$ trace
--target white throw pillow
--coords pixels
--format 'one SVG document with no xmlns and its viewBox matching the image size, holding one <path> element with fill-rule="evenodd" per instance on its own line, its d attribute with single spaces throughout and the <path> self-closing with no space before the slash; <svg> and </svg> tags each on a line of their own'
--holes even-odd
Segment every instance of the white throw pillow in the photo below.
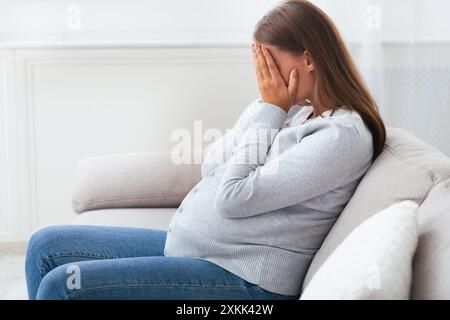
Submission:
<svg viewBox="0 0 450 320">
<path fill-rule="evenodd" d="M 407 200 L 393 205 L 372 216 L 352 231 L 330 256 L 313 277 L 301 296 L 300 300 L 308 300 L 315 299 L 320 300 L 331 299 L 335 300 L 348 299 L 409 299 L 412 274 L 412 260 L 418 242 L 417 217 L 418 206 L 415 202 Z"/>
</svg>

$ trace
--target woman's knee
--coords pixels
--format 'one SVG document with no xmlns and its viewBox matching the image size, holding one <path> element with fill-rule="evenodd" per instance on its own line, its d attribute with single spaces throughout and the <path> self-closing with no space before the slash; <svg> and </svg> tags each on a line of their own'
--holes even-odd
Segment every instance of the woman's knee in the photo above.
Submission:
<svg viewBox="0 0 450 320">
<path fill-rule="evenodd" d="M 30 238 L 28 244 L 27 253 L 27 257 L 34 256 L 37 254 L 41 254 L 48 251 L 52 249 L 59 244 L 61 244 L 61 237 L 64 233 L 66 226 L 49 226 L 51 227 L 46 227 L 39 230 L 34 233 Z"/>
<path fill-rule="evenodd" d="M 26 259 L 25 264 L 27 273 L 38 272 L 42 276 L 47 272 L 45 264 L 46 259 L 54 252 L 60 248 L 62 243 L 64 243 L 63 239 L 60 239 L 65 232 L 66 226 L 52 226 L 50 227 L 46 227 L 37 231 L 30 237 L 26 253 Z"/>
<path fill-rule="evenodd" d="M 57 267 L 46 274 L 40 283 L 36 296 L 36 300 L 63 300 L 67 299 L 73 291 L 80 288 L 80 275 L 76 264 L 68 264 Z"/>
<path fill-rule="evenodd" d="M 53 226 L 44 228 L 36 232 L 30 237 L 26 253 L 25 266 L 28 293 L 29 299 L 35 299 L 41 280 L 52 268 L 49 262 L 49 258 L 58 250 L 60 249 L 61 243 L 60 235 L 64 233 L 64 226 Z"/>
</svg>

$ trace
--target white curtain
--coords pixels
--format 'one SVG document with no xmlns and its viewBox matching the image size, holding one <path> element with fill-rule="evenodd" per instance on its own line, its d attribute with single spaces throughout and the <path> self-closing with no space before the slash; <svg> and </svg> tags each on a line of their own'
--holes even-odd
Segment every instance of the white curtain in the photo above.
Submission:
<svg viewBox="0 0 450 320">
<path fill-rule="evenodd" d="M 448 123 L 450 119 L 450 23 L 448 17 L 450 10 L 450 1 L 443 0 L 323 0 L 313 1 L 328 13 L 337 24 L 350 48 L 370 88 L 375 96 L 387 125 L 404 128 L 435 147 L 450 156 L 450 132 Z"/>
</svg>

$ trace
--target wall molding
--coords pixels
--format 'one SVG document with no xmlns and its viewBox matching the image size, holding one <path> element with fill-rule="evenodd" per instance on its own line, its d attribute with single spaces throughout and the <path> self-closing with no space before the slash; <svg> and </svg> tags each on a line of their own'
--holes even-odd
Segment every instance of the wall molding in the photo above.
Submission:
<svg viewBox="0 0 450 320">
<path fill-rule="evenodd" d="M 39 183 L 43 177 L 38 176 L 38 165 L 42 158 L 38 158 L 39 152 L 38 121 L 37 116 L 39 112 L 36 97 L 38 92 L 36 86 L 42 68 L 49 66 L 87 66 L 91 67 L 106 66 L 183 65 L 221 65 L 252 64 L 252 58 L 248 48 L 242 47 L 217 48 L 213 47 L 193 47 L 167 48 L 156 47 L 128 49 L 124 48 L 108 49 L 42 49 L 0 50 L 0 104 L 1 112 L 7 112 L 12 124 L 8 129 L 11 134 L 8 148 L 10 153 L 9 162 L 11 175 L 8 179 L 10 194 L 8 194 L 8 219 L 10 219 L 8 230 L 0 229 L 0 240 L 8 237 L 23 240 L 36 228 L 42 223 L 43 212 L 39 212 L 40 191 L 38 189 Z M 393 56 L 392 61 L 385 61 L 386 65 L 395 65 L 400 60 L 408 66 L 401 47 L 391 47 L 392 52 L 399 53 Z M 444 48 L 436 52 L 436 59 L 431 59 L 433 64 L 442 65 L 438 57 Z M 450 46 L 446 46 L 445 52 L 450 52 Z M 444 57 L 442 61 L 449 62 Z M 6 196 L 0 194 L 0 199 Z M 2 167 L 0 172 L 6 169 Z"/>
<path fill-rule="evenodd" d="M 152 40 L 132 40 L 128 41 L 124 40 L 85 40 L 81 41 L 71 40 L 54 40 L 50 41 L 46 40 L 26 40 L 22 41 L 14 40 L 0 40 L 0 49 L 38 49 L 42 50 L 57 49 L 129 49 L 196 49 L 219 48 L 232 48 L 230 49 L 251 48 L 253 39 L 246 37 L 237 37 L 232 40 L 215 40 L 211 39 L 205 40 L 167 40 L 162 39 Z M 348 41 L 345 43 L 349 46 L 362 47 L 379 46 L 384 48 L 397 47 L 421 47 L 438 46 L 447 47 L 450 41 L 446 40 L 438 41 L 427 41 L 421 40 L 413 41 L 401 41 L 384 40 L 370 43 L 359 41 Z"/>
<path fill-rule="evenodd" d="M 201 38 L 195 37 L 192 39 L 156 39 L 134 40 L 108 40 L 104 39 L 90 40 L 89 39 L 83 40 L 4 40 L 0 41 L 0 49 L 53 49 L 57 48 L 78 49 L 98 49 L 105 48 L 109 49 L 146 48 L 170 48 L 174 49 L 179 48 L 237 48 L 250 47 L 253 40 L 249 37 L 243 37 L 237 36 L 233 37 L 229 36 L 231 40 Z"/>
<path fill-rule="evenodd" d="M 234 49 L 216 50 L 212 48 L 183 48 L 179 50 L 167 49 L 142 49 L 80 50 L 28 50 L 18 51 L 15 59 L 21 71 L 19 80 L 22 84 L 18 94 L 22 96 L 21 108 L 26 116 L 27 122 L 26 144 L 28 157 L 27 166 L 24 171 L 28 172 L 27 178 L 29 189 L 24 193 L 29 202 L 28 210 L 31 223 L 28 232 L 41 226 L 39 207 L 39 200 L 37 160 L 38 145 L 36 128 L 37 128 L 36 117 L 38 110 L 35 102 L 36 92 L 35 86 L 36 82 L 35 76 L 37 71 L 44 66 L 106 66 L 175 65 L 173 64 L 188 65 L 202 64 L 200 65 L 252 64 L 252 58 L 247 49 Z"/>
<path fill-rule="evenodd" d="M 1 94 L 0 107 L 0 130 L 2 130 L 0 137 L 2 141 L 0 141 L 0 162 L 1 166 L 0 169 L 1 181 L 3 188 L 0 188 L 1 191 L 0 196 L 1 208 L 2 212 L 0 212 L 0 239 L 6 239 L 11 237 L 12 229 L 12 210 L 11 206 L 12 202 L 11 195 L 12 197 L 12 190 L 11 188 L 12 184 L 10 164 L 10 141 L 9 137 L 10 129 L 9 123 L 10 107 L 8 92 L 8 79 L 9 59 L 6 57 L 0 57 L 0 84 L 1 82 L 0 90 Z"/>
</svg>

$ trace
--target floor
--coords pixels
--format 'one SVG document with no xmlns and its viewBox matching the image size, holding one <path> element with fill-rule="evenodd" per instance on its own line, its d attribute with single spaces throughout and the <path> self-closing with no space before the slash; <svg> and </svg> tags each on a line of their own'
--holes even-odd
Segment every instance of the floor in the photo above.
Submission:
<svg viewBox="0 0 450 320">
<path fill-rule="evenodd" d="M 27 299 L 25 278 L 24 273 L 24 255 L 26 248 L 26 243 L 0 243 L 0 270 L 3 270 L 0 273 L 0 300 L 20 300 Z"/>
</svg>

